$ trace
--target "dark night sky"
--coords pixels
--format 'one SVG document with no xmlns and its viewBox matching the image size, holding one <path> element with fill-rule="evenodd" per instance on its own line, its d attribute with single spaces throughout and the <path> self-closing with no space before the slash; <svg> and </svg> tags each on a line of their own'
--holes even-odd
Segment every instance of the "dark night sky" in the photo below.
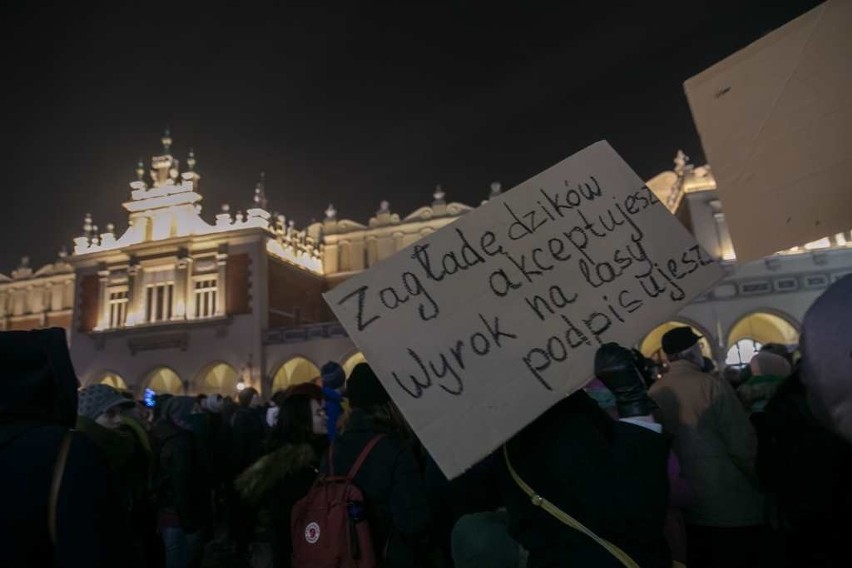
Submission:
<svg viewBox="0 0 852 568">
<path fill-rule="evenodd" d="M 124 209 L 136 160 L 158 152 L 162 128 L 171 124 L 175 155 L 183 161 L 190 146 L 196 150 L 208 222 L 225 201 L 235 210 L 248 206 L 259 171 L 266 171 L 270 206 L 305 226 L 333 201 L 341 216 L 365 223 L 383 198 L 402 216 L 430 201 L 435 184 L 442 184 L 450 200 L 476 204 L 487 195 L 490 181 L 500 180 L 507 189 L 598 139 L 608 139 L 644 179 L 668 168 L 678 147 L 700 164 L 703 157 L 682 88 L 682 81 L 819 3 L 814 0 L 739 1 L 561 2 L 378 4 L 343 2 L 334 7 L 308 7 L 268 2 L 251 9 L 236 1 L 217 9 L 212 2 L 191 9 L 145 2 L 68 3 L 53 9 L 39 3 L 7 0 L 0 9 L 2 80 L 2 208 L 0 272 L 8 274 L 27 253 L 36 267 L 55 258 L 56 251 L 79 233 L 84 213 L 90 210 L 101 227 L 111 220 L 121 231 L 127 225 Z"/>
</svg>

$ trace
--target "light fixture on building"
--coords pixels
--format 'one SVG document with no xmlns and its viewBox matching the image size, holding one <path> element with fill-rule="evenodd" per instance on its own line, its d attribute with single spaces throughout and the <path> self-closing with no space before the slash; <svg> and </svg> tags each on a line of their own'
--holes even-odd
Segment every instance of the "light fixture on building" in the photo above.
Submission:
<svg viewBox="0 0 852 568">
<path fill-rule="evenodd" d="M 242 391 L 249 386 L 251 386 L 252 378 L 252 356 L 250 353 L 248 362 L 244 365 L 240 373 L 236 384 L 236 388 L 238 392 Z"/>
</svg>

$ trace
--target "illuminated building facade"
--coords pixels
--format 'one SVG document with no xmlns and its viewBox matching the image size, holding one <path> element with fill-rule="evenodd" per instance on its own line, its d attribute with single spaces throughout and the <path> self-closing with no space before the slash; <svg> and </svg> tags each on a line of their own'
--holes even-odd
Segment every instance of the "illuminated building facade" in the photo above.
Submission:
<svg viewBox="0 0 852 568">
<path fill-rule="evenodd" d="M 255 188 L 251 207 L 233 214 L 225 205 L 210 223 L 201 216 L 202 194 L 194 156 L 190 153 L 183 169 L 171 152 L 171 139 L 165 135 L 161 154 L 153 158 L 149 169 L 138 163 L 136 180 L 131 183 L 127 227 L 121 234 L 110 224 L 100 231 L 88 215 L 71 255 L 61 254 L 56 262 L 34 271 L 25 260 L 9 277 L 0 275 L 0 329 L 24 329 L 57 325 L 68 329 L 73 359 L 82 384 L 105 382 L 141 393 L 145 388 L 172 393 L 220 392 L 231 395 L 240 385 L 252 385 L 266 394 L 295 383 L 314 379 L 325 360 L 338 360 L 348 370 L 363 359 L 323 301 L 322 292 L 444 226 L 471 210 L 471 206 L 446 201 L 446 193 L 438 186 L 431 203 L 402 218 L 384 201 L 367 225 L 340 218 L 330 205 L 323 221 L 299 230 L 283 216 L 269 212 L 263 177 Z M 801 318 L 814 299 L 834 280 L 852 271 L 852 233 L 841 234 L 741 266 L 737 264 L 710 168 L 692 166 L 680 152 L 673 171 L 663 172 L 646 183 L 695 235 L 704 248 L 726 266 L 727 277 L 670 321 L 649 333 L 638 345 L 648 356 L 659 353 L 661 334 L 674 325 L 690 324 L 704 336 L 707 351 L 719 365 L 741 363 L 757 345 L 771 341 L 796 345 Z M 501 187 L 495 183 L 488 198 L 499 195 Z"/>
</svg>

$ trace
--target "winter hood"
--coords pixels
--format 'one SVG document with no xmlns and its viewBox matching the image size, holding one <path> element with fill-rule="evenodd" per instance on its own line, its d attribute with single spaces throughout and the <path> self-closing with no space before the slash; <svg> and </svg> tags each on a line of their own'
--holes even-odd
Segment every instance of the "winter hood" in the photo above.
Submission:
<svg viewBox="0 0 852 568">
<path fill-rule="evenodd" d="M 77 414 L 77 395 L 78 381 L 72 364 L 64 330 L 59 327 L 32 331 L 0 331 L 0 359 L 3 363 L 0 373 L 0 381 L 3 386 L 0 390 L 0 424 L 30 422 L 54 424 L 74 428 Z"/>
</svg>

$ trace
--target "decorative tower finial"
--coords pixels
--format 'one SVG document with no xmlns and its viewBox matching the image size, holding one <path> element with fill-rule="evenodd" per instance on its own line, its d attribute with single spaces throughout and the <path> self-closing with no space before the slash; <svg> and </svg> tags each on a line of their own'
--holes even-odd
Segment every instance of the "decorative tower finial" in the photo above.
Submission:
<svg viewBox="0 0 852 568">
<path fill-rule="evenodd" d="M 142 159 L 140 158 L 137 162 L 135 173 L 136 173 L 138 181 L 143 181 L 145 173 L 145 169 L 144 164 Z"/>
<path fill-rule="evenodd" d="M 492 199 L 501 194 L 502 190 L 502 186 L 499 181 L 495 181 L 490 184 L 490 194 L 489 199 Z"/>
<path fill-rule="evenodd" d="M 93 230 L 93 224 L 92 217 L 91 213 L 86 213 L 84 217 L 83 232 L 85 236 L 90 236 Z"/>
<path fill-rule="evenodd" d="M 58 253 L 58 257 L 60 262 L 64 262 L 67 259 L 68 255 L 68 251 L 66 246 L 62 245 L 59 250 Z"/>
<path fill-rule="evenodd" d="M 168 155 L 170 152 L 170 148 L 173 142 L 171 137 L 170 128 L 167 126 L 161 139 L 161 142 L 163 146 L 163 151 L 164 155 Z"/>
<path fill-rule="evenodd" d="M 333 205 L 333 204 L 330 203 L 327 209 L 325 210 L 326 220 L 334 220 L 336 217 L 337 212 Z"/>
<path fill-rule="evenodd" d="M 380 203 L 380 208 L 378 212 L 376 213 L 381 214 L 389 214 L 390 212 L 390 205 L 388 201 L 383 199 Z"/>
<path fill-rule="evenodd" d="M 194 169 L 196 164 L 196 160 L 195 156 L 194 151 L 191 147 L 188 154 L 187 161 L 188 171 L 190 172 L 194 172 Z"/>
<path fill-rule="evenodd" d="M 674 160 L 675 167 L 674 171 L 678 174 L 682 174 L 686 170 L 689 158 L 683 151 L 679 149 Z"/>
<path fill-rule="evenodd" d="M 441 185 L 439 183 L 435 188 L 433 195 L 434 201 L 436 204 L 443 203 L 446 194 L 443 190 Z"/>
<path fill-rule="evenodd" d="M 254 202 L 257 208 L 258 207 L 265 210 L 267 206 L 267 199 L 265 193 L 265 172 L 261 172 L 259 181 L 256 185 L 254 198 Z"/>
</svg>

